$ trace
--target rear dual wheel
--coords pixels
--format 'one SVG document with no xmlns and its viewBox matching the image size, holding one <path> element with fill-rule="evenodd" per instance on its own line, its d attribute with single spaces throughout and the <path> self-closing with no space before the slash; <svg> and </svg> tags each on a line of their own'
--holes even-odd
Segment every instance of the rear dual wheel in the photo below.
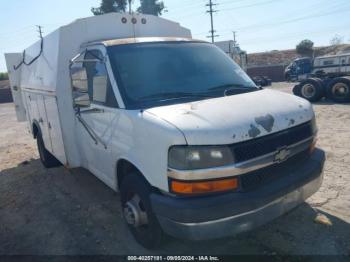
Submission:
<svg viewBox="0 0 350 262">
<path fill-rule="evenodd" d="M 37 135 L 37 145 L 40 158 L 41 161 L 44 166 L 44 167 L 49 168 L 60 166 L 61 164 L 45 147 L 41 132 L 40 131 Z"/>
<path fill-rule="evenodd" d="M 327 97 L 332 100 L 336 102 L 343 103 L 350 102 L 350 78 L 348 77 L 340 77 L 334 79 L 328 84 L 326 92 L 327 92 Z"/>
</svg>

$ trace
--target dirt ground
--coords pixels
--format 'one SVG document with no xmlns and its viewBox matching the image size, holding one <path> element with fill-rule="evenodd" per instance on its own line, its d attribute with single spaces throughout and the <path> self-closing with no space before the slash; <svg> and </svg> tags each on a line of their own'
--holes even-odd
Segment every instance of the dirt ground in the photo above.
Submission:
<svg viewBox="0 0 350 262">
<path fill-rule="evenodd" d="M 168 239 L 159 250 L 149 251 L 139 246 L 133 239 L 122 220 L 122 216 L 119 204 L 119 196 L 88 172 L 81 169 L 67 170 L 62 167 L 46 170 L 39 161 L 35 142 L 25 130 L 25 123 L 16 123 L 13 104 L 0 104 L 0 254 L 63 255 L 79 255 L 96 254 L 100 255 L 161 254 L 209 254 L 213 255 L 234 254 L 271 254 L 282 255 L 339 254 L 350 255 L 350 104 L 344 105 L 324 101 L 314 105 L 319 128 L 319 146 L 327 151 L 327 161 L 325 167 L 325 178 L 322 188 L 304 204 L 269 224 L 251 232 L 220 240 L 195 242 L 172 239 Z M 313 222 L 318 212 L 325 215 L 333 222 L 331 226 Z M 279 83 L 272 87 L 290 92 L 291 84 Z"/>
</svg>

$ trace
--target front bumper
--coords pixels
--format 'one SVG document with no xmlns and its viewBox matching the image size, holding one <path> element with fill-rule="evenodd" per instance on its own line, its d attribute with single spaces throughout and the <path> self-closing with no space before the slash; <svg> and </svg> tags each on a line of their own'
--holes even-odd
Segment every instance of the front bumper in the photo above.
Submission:
<svg viewBox="0 0 350 262">
<path fill-rule="evenodd" d="M 212 196 L 189 198 L 179 198 L 157 194 L 151 194 L 152 207 L 156 215 L 163 230 L 167 233 L 176 237 L 195 240 L 208 239 L 212 239 L 229 236 L 253 229 L 274 219 L 294 208 L 303 202 L 320 188 L 323 178 L 322 172 L 325 159 L 325 155 L 324 151 L 317 149 L 306 162 L 299 166 L 295 166 L 287 172 L 290 172 L 282 178 L 262 186 L 256 190 L 247 192 L 235 192 Z"/>
</svg>

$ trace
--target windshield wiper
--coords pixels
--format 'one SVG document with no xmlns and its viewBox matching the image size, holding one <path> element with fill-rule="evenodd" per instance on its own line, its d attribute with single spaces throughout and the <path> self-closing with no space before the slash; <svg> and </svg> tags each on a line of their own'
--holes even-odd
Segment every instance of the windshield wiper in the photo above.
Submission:
<svg viewBox="0 0 350 262">
<path fill-rule="evenodd" d="M 256 86 L 247 86 L 240 84 L 224 84 L 226 85 L 221 85 L 210 88 L 208 89 L 211 90 L 219 90 L 223 89 L 224 93 L 225 96 L 239 94 L 256 91 L 259 90 Z"/>
<path fill-rule="evenodd" d="M 162 93 L 154 94 L 142 97 L 137 100 L 150 99 L 161 99 L 161 101 L 167 100 L 178 99 L 186 98 L 191 97 L 201 97 L 210 98 L 215 96 L 203 93 L 197 93 L 179 92 L 172 92 L 170 93 Z"/>
<path fill-rule="evenodd" d="M 208 90 L 218 90 L 223 89 L 225 90 L 233 88 L 241 89 L 245 88 L 243 89 L 257 89 L 257 87 L 255 86 L 247 86 L 240 84 L 223 84 L 225 85 L 221 85 L 209 88 Z"/>
</svg>

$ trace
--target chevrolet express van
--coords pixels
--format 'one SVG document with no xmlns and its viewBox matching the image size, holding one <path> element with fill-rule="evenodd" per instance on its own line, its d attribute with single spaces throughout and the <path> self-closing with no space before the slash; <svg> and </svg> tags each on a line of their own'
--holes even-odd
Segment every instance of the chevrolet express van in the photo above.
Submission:
<svg viewBox="0 0 350 262">
<path fill-rule="evenodd" d="M 314 112 L 310 103 L 304 99 L 282 92 L 260 89 L 233 60 L 213 44 L 193 39 L 189 30 L 174 22 L 147 15 L 108 14 L 102 16 L 80 19 L 51 33 L 21 53 L 6 54 L 7 63 L 18 120 L 28 122 L 28 128 L 37 141 L 41 162 L 48 168 L 62 164 L 67 168 L 84 167 L 114 190 L 119 192 L 125 221 L 136 240 L 145 247 L 153 248 L 160 244 L 163 234 L 194 240 L 209 239 L 231 236 L 253 229 L 274 219 L 299 205 L 318 190 L 322 181 L 322 171 L 325 159 L 325 153 L 316 147 L 317 131 Z"/>
</svg>

